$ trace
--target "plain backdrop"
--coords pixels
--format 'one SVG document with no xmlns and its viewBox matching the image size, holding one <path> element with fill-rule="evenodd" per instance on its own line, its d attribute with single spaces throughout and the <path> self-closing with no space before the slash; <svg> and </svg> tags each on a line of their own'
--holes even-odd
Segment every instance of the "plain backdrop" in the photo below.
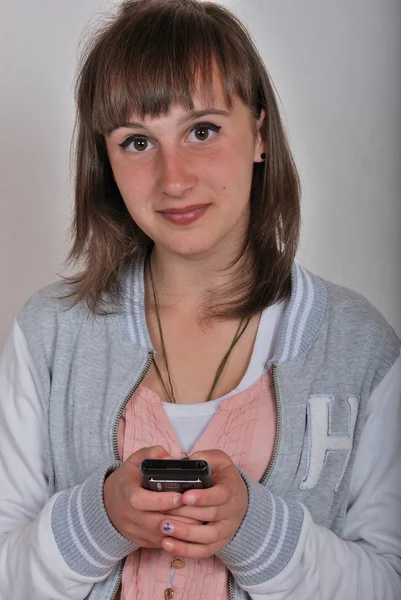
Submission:
<svg viewBox="0 0 401 600">
<path fill-rule="evenodd" d="M 317 274 L 361 292 L 374 303 L 401 335 L 401 200 L 401 120 L 399 109 L 401 102 L 401 1 L 395 0 L 238 0 L 224 2 L 247 23 L 266 62 L 279 94 L 282 111 L 299 169 L 303 187 L 303 228 L 298 260 Z M 77 45 L 88 22 L 111 5 L 105 0 L 0 0 L 0 115 L 1 129 L 0 158 L 0 348 L 4 343 L 17 310 L 34 291 L 57 278 L 68 248 L 68 229 L 72 204 L 72 182 L 69 163 L 70 143 L 74 120 L 73 83 Z"/>
</svg>

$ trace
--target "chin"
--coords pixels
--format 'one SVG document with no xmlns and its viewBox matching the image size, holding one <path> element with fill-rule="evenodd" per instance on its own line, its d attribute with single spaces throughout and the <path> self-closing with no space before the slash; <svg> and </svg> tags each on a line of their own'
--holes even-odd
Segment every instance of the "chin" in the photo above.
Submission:
<svg viewBox="0 0 401 600">
<path fill-rule="evenodd" d="M 203 257 L 208 255 L 213 251 L 217 244 L 210 241 L 201 240 L 197 241 L 188 239 L 187 241 L 181 241 L 178 243 L 173 241 L 167 244 L 165 243 L 160 243 L 159 246 L 164 248 L 175 255 L 184 257 L 189 258 L 198 258 Z"/>
</svg>

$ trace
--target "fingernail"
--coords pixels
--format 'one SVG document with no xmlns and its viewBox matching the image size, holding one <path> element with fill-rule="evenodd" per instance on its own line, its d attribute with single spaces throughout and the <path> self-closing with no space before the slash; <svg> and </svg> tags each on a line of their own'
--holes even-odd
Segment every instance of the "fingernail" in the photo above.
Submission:
<svg viewBox="0 0 401 600">
<path fill-rule="evenodd" d="M 170 540 L 163 540 L 162 543 L 163 548 L 168 551 L 169 551 L 173 550 L 174 546 L 174 543 Z"/>
<path fill-rule="evenodd" d="M 170 523 L 168 522 L 164 524 L 163 529 L 164 532 L 170 532 L 174 531 L 174 526 Z"/>
<path fill-rule="evenodd" d="M 188 505 L 192 505 L 195 504 L 196 500 L 196 498 L 193 494 L 189 493 L 190 494 L 186 494 L 183 499 L 184 503 Z"/>
<path fill-rule="evenodd" d="M 181 494 L 177 494 L 177 495 L 173 497 L 173 503 L 175 507 L 181 506 L 182 504 L 182 496 Z"/>
</svg>

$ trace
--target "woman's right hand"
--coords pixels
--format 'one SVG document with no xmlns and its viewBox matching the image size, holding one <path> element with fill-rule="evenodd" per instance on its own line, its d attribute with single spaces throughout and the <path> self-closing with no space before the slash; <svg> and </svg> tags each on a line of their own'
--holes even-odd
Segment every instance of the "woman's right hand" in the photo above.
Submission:
<svg viewBox="0 0 401 600">
<path fill-rule="evenodd" d="M 166 512 L 182 505 L 182 494 L 175 492 L 157 492 L 147 490 L 141 487 L 140 473 L 139 469 L 141 462 L 145 459 L 163 459 L 171 457 L 163 447 L 158 446 L 143 448 L 133 454 L 117 469 L 106 478 L 103 491 L 105 508 L 111 521 L 116 529 L 125 537 L 135 542 L 138 546 L 148 548 L 161 548 L 161 542 L 164 537 L 160 530 L 161 523 L 166 517 Z"/>
</svg>

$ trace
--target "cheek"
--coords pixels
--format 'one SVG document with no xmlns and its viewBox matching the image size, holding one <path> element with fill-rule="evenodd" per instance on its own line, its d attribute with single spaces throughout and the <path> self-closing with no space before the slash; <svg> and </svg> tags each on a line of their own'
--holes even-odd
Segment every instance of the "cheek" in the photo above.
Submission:
<svg viewBox="0 0 401 600">
<path fill-rule="evenodd" d="M 226 148 L 225 157 L 226 155 L 226 163 L 230 171 L 230 175 L 232 178 L 240 180 L 242 182 L 249 179 L 252 175 L 253 171 L 254 157 L 254 145 L 253 138 L 244 134 L 243 139 L 238 135 L 239 139 L 232 140 L 230 147 Z"/>
<path fill-rule="evenodd" d="M 142 206 L 150 194 L 153 186 L 154 179 L 148 169 L 130 165 L 124 166 L 113 167 L 113 171 L 116 182 L 124 201 L 128 208 L 138 206 Z"/>
<path fill-rule="evenodd" d="M 242 206 L 249 201 L 250 191 L 253 173 L 253 163 L 246 157 L 233 153 L 227 156 L 227 160 L 222 165 L 220 162 L 220 168 L 214 168 L 213 170 L 216 187 L 220 189 L 221 199 L 229 202 L 231 206 L 238 205 Z"/>
</svg>

